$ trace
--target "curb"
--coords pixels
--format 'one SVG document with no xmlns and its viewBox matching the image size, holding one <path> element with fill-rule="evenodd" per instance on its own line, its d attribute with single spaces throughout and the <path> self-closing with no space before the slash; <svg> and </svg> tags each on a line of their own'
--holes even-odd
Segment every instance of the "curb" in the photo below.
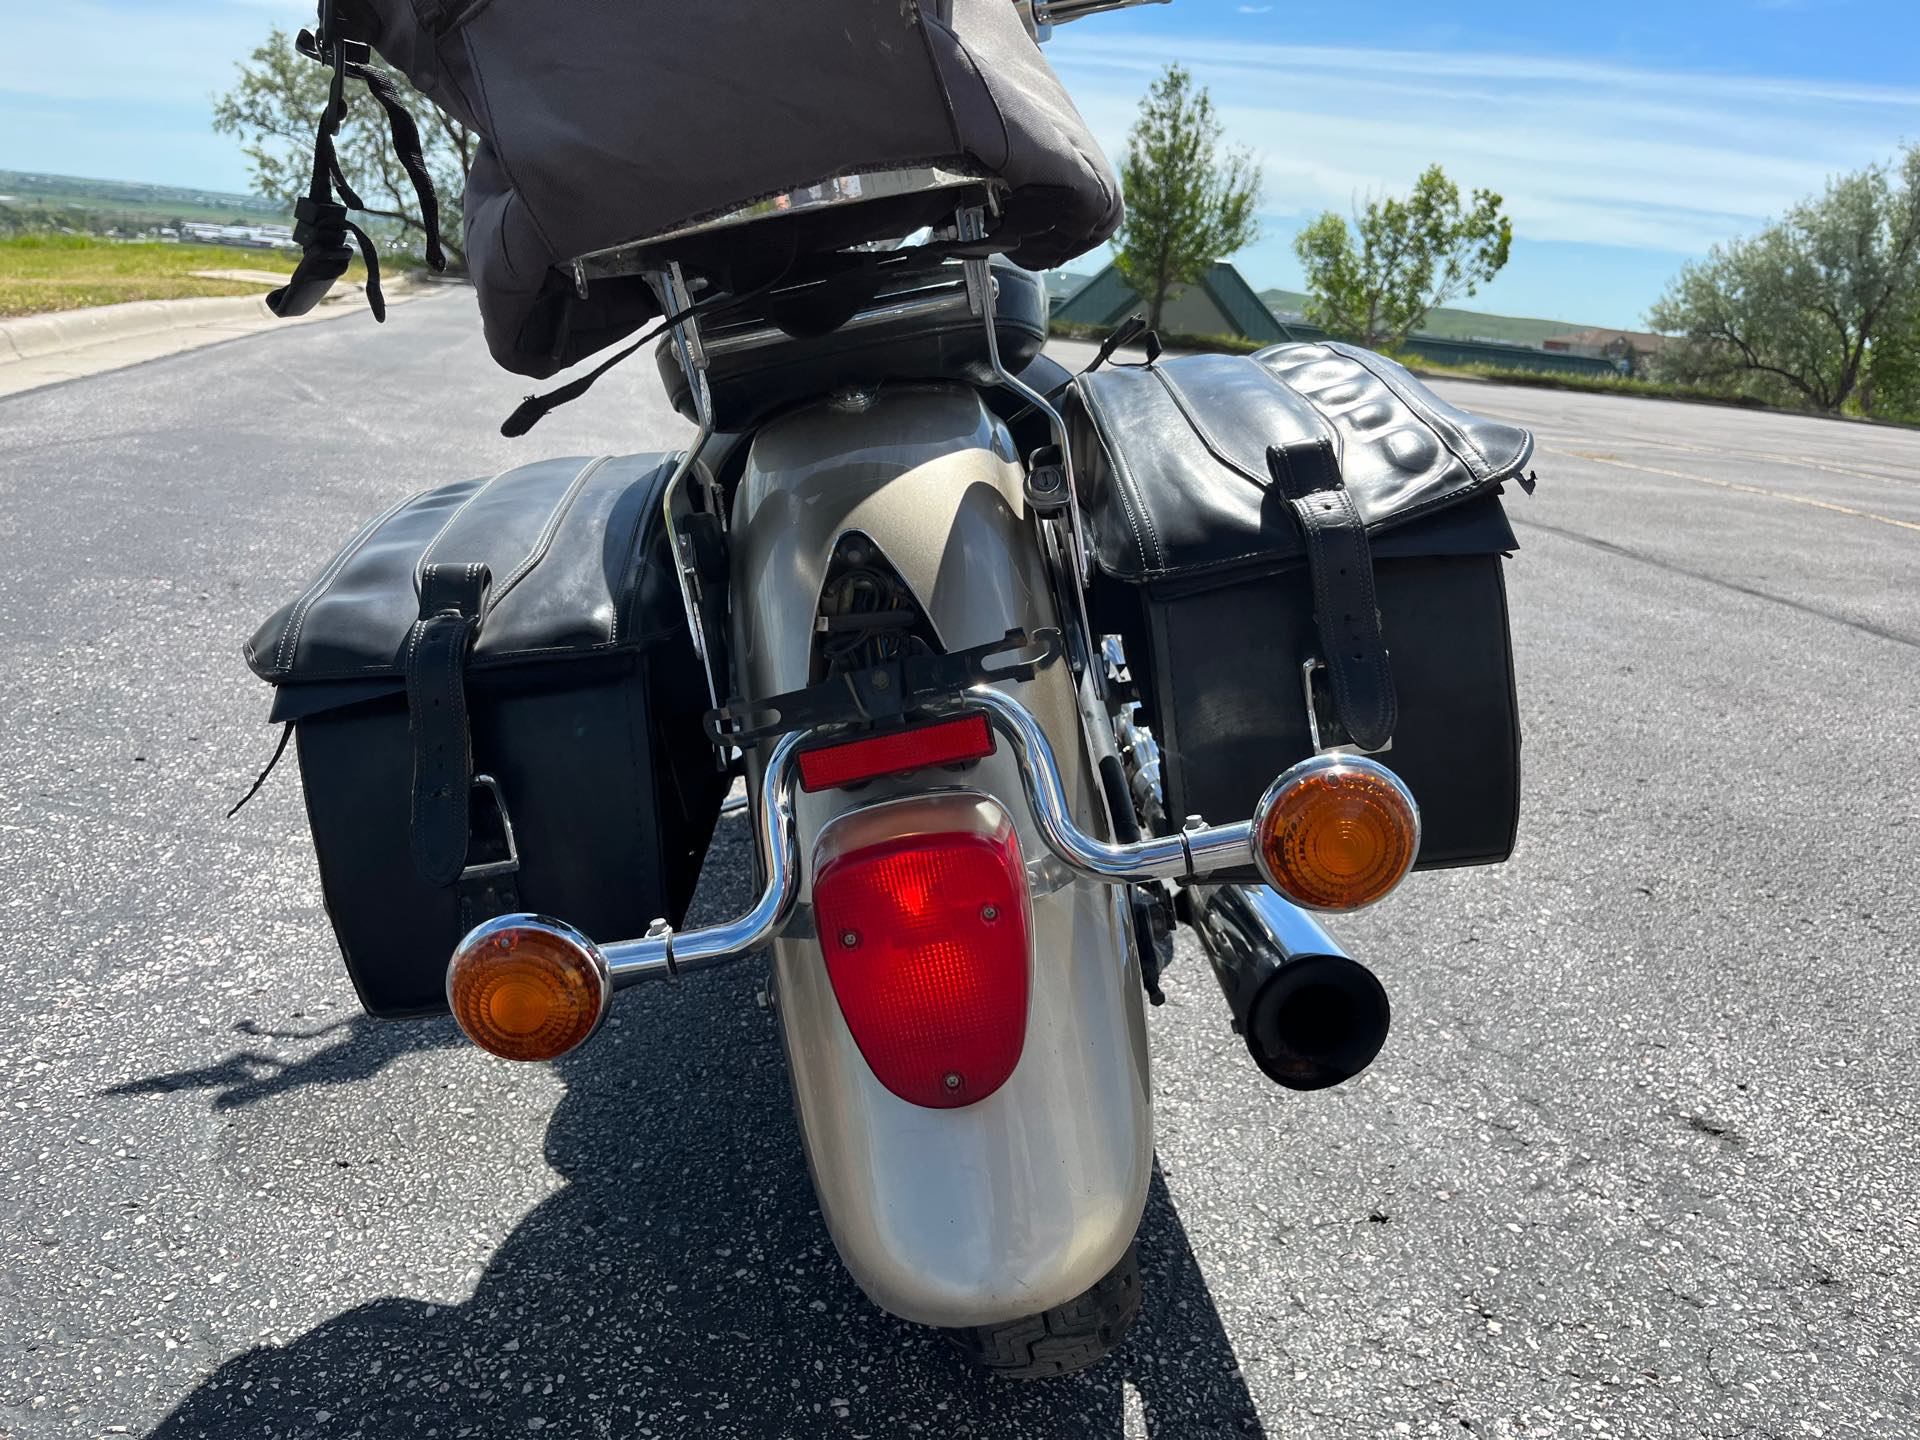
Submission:
<svg viewBox="0 0 1920 1440">
<path fill-rule="evenodd" d="M 140 301 L 0 320 L 0 397 L 261 331 L 343 315 L 366 304 L 359 287 L 340 281 L 322 303 L 306 315 L 280 320 L 266 308 L 264 294 Z M 390 303 L 403 303 L 428 293 L 428 288 L 404 273 L 392 277 L 384 289 Z"/>
<path fill-rule="evenodd" d="M 256 296 L 202 297 L 161 301 L 143 301 L 24 317 L 0 322 L 0 339 L 17 359 L 39 359 L 97 345 L 178 329 L 268 317 L 263 298 Z"/>
</svg>

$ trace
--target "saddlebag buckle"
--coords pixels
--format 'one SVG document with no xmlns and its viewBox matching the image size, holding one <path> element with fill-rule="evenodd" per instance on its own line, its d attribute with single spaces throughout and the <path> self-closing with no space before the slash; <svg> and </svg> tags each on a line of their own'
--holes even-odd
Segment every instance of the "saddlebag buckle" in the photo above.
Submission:
<svg viewBox="0 0 1920 1440">
<path fill-rule="evenodd" d="M 472 777 L 472 789 L 490 797 L 498 820 L 499 836 L 505 852 L 504 857 L 467 864 L 461 873 L 460 882 L 489 880 L 519 872 L 520 862 L 514 830 L 502 789 L 496 779 L 490 774 L 477 774 Z"/>
<path fill-rule="evenodd" d="M 1316 754 L 1374 755 L 1389 752 L 1393 748 L 1391 735 L 1377 748 L 1366 748 L 1353 741 L 1339 718 L 1326 662 L 1318 656 L 1311 656 L 1302 663 L 1302 688 L 1310 740 Z"/>
</svg>

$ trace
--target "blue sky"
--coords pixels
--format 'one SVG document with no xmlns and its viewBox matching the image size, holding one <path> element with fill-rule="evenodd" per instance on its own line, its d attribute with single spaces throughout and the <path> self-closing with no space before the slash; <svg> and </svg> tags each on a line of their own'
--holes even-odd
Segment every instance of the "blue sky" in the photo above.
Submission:
<svg viewBox="0 0 1920 1440">
<path fill-rule="evenodd" d="M 1390 0 L 1181 0 L 1063 27 L 1048 50 L 1102 142 L 1117 158 L 1140 95 L 1167 59 L 1183 60 L 1212 91 L 1234 142 L 1258 152 L 1265 169 L 1262 240 L 1237 259 L 1256 285 L 1299 285 L 1290 238 L 1311 214 L 1406 185 L 1434 160 L 1464 185 L 1486 185 L 1504 194 L 1518 235 L 1509 268 L 1472 303 L 1477 307 L 1603 324 L 1634 325 L 1680 263 L 1718 241 L 1751 230 L 1835 173 L 1888 157 L 1904 142 L 1920 140 L 1920 4 L 1913 0 L 1507 0 L 1497 3 Z M 250 188 L 238 147 L 207 130 L 209 102 L 270 24 L 306 23 L 314 8 L 303 0 L 0 0 L 0 166 L 238 190 Z"/>
</svg>

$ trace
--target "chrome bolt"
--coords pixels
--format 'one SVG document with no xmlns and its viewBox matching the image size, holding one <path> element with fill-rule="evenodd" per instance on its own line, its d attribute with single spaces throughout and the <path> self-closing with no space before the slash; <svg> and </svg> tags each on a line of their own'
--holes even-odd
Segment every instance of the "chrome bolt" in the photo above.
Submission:
<svg viewBox="0 0 1920 1440">
<path fill-rule="evenodd" d="M 994 904 L 988 904 L 982 907 L 980 914 L 982 920 L 989 923 L 997 920 L 999 915 L 999 909 Z"/>
<path fill-rule="evenodd" d="M 840 942 L 844 948 L 856 948 L 860 943 L 861 938 L 858 932 L 853 930 L 847 930 L 840 935 Z"/>
<path fill-rule="evenodd" d="M 944 1078 L 945 1087 L 949 1090 L 957 1090 L 962 1085 L 962 1077 L 956 1072 L 948 1072 Z"/>
</svg>

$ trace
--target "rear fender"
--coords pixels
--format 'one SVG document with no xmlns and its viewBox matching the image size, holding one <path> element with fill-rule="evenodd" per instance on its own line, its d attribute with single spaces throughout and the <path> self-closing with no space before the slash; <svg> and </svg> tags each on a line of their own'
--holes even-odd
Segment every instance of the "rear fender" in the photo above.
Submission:
<svg viewBox="0 0 1920 1440">
<path fill-rule="evenodd" d="M 876 1304 L 911 1321 L 951 1327 L 993 1323 L 1044 1311 L 1092 1287 L 1125 1252 L 1142 1214 L 1151 1164 L 1151 1118 L 1141 987 L 1123 890 L 1064 877 L 1032 825 L 1016 767 L 1004 748 L 968 772 L 965 786 L 993 795 L 1015 818 L 1034 896 L 1032 989 L 1024 1051 L 1009 1080 L 985 1100 L 958 1109 L 922 1109 L 896 1097 L 873 1077 L 846 1027 L 814 938 L 806 889 L 797 926 L 773 947 L 775 991 L 797 1115 L 822 1213 L 848 1270 Z M 743 699 L 762 698 L 808 684 L 815 610 L 830 558 L 843 534 L 862 532 L 898 570 L 949 651 L 1059 624 L 1025 507 L 1021 468 L 1005 429 L 968 386 L 887 386 L 865 407 L 826 402 L 786 415 L 756 436 L 734 503 L 734 649 Z M 1068 667 L 1061 661 L 1007 690 L 1036 714 L 1055 746 L 1077 822 L 1096 833 L 1111 833 L 1100 791 L 1087 761 Z M 924 775 L 796 798 L 803 864 L 822 825 L 849 808 L 929 788 Z"/>
</svg>

